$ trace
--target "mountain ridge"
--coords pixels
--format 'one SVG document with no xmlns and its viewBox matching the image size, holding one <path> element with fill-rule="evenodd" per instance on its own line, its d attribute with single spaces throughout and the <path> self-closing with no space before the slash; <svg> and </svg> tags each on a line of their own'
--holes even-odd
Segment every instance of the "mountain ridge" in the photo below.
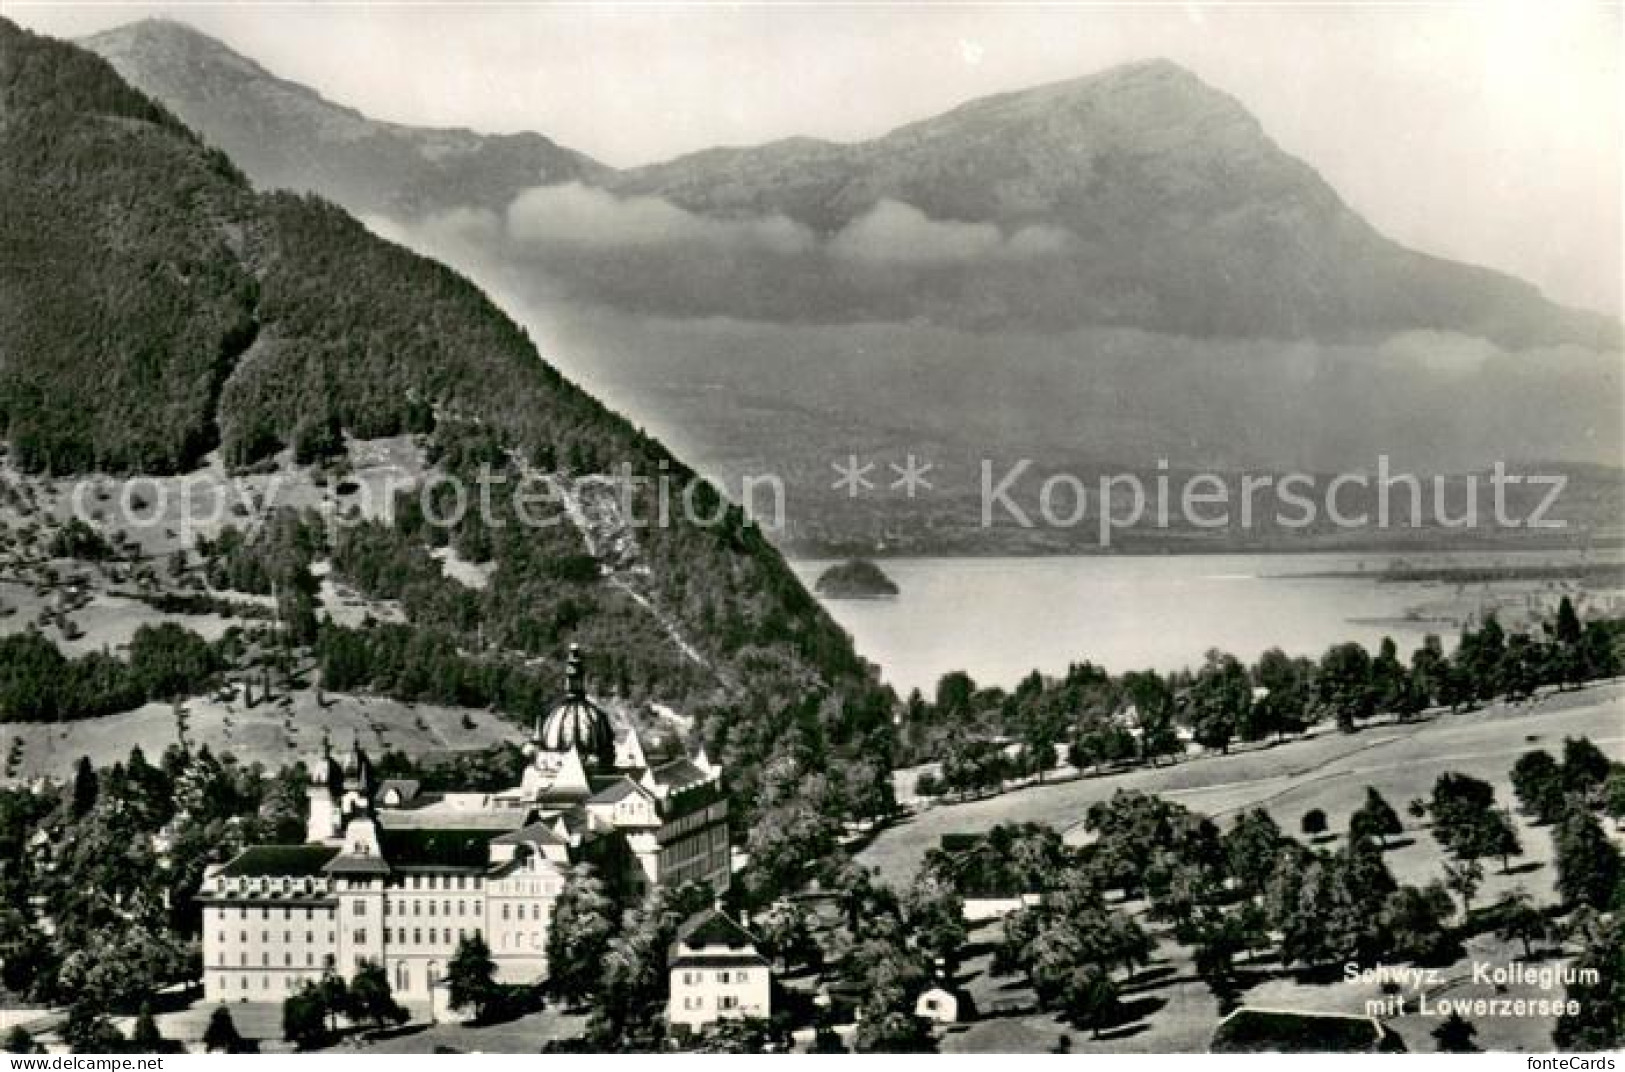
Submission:
<svg viewBox="0 0 1625 1072">
<path fill-rule="evenodd" d="M 891 261 L 809 260 L 805 250 L 724 252 L 742 265 L 714 264 L 695 277 L 693 249 L 663 249 L 630 264 L 621 249 L 514 245 L 508 256 L 562 273 L 571 296 L 644 313 L 813 322 L 922 319 L 977 329 L 1023 324 L 1050 331 L 1093 325 L 1138 327 L 1190 336 L 1361 339 L 1407 330 L 1454 330 L 1514 346 L 1565 343 L 1617 347 L 1622 325 L 1602 314 L 1560 306 L 1517 278 L 1409 249 L 1384 237 L 1346 203 L 1312 166 L 1280 149 L 1242 102 L 1165 57 L 1135 61 L 1075 78 L 983 97 L 855 143 L 793 137 L 755 146 L 714 147 L 641 167 L 614 169 L 539 135 L 487 135 L 379 122 L 284 79 L 183 23 L 148 21 L 106 31 L 84 42 L 238 161 L 258 184 L 322 192 L 354 211 L 413 221 L 472 207 L 502 217 L 525 190 L 578 184 L 619 197 L 654 197 L 704 220 L 793 221 L 821 242 L 848 230 L 964 237 L 964 228 L 997 228 L 1007 241 L 997 255 Z M 228 71 L 256 73 L 237 104 L 223 106 L 207 88 Z M 884 216 L 896 204 L 916 215 Z"/>
</svg>

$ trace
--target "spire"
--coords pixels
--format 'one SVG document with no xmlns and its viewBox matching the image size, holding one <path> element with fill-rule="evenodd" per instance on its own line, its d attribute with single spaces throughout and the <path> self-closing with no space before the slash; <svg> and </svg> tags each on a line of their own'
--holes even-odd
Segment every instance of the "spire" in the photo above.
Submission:
<svg viewBox="0 0 1625 1072">
<path fill-rule="evenodd" d="M 569 649 L 566 671 L 566 693 L 569 698 L 582 699 L 586 697 L 585 676 L 582 653 L 579 644 L 572 643 Z"/>
<path fill-rule="evenodd" d="M 363 797 L 370 798 L 375 788 L 375 779 L 373 767 L 369 758 L 361 747 L 358 733 L 354 739 L 353 750 L 354 775 L 356 780 L 356 788 Z"/>
</svg>

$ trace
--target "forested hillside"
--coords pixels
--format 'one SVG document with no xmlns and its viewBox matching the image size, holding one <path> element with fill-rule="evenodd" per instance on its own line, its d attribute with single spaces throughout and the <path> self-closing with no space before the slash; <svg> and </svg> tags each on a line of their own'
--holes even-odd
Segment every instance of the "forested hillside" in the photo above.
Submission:
<svg viewBox="0 0 1625 1072">
<path fill-rule="evenodd" d="M 587 490 L 593 473 L 665 476 L 678 492 L 696 478 L 678 459 L 572 385 L 541 359 L 525 334 L 461 275 L 373 236 L 340 209 L 312 197 L 255 194 L 232 165 L 86 51 L 0 23 L 0 376 L 0 425 L 17 469 L 41 475 L 184 472 L 216 457 L 230 467 L 326 463 L 354 439 L 413 434 L 439 474 L 472 476 L 479 468 L 552 480 L 567 504 Z M 557 688 L 563 645 L 576 639 L 592 651 L 598 687 L 632 702 L 663 702 L 700 716 L 696 731 L 730 770 L 742 804 L 755 799 L 758 772 L 774 753 L 820 767 L 865 759 L 849 800 L 884 801 L 891 712 L 871 673 L 762 537 L 730 505 L 720 524 L 625 528 L 613 554 L 584 542 L 580 526 L 520 527 L 499 498 L 496 524 L 472 514 L 454 529 L 432 528 L 408 507 L 394 521 L 331 531 L 316 517 L 285 517 L 246 540 L 202 549 L 215 579 L 278 592 L 282 633 L 345 687 L 494 707 L 521 718 Z M 320 558 L 363 591 L 402 601 L 406 624 L 338 626 L 313 614 L 311 567 Z M 428 552 L 449 542 L 466 559 L 489 568 L 491 584 L 476 591 L 444 577 Z"/>
</svg>

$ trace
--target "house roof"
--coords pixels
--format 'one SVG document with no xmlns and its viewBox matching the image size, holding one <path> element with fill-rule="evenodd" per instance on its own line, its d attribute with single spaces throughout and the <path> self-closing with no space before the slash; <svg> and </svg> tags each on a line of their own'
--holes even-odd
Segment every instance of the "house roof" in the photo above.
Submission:
<svg viewBox="0 0 1625 1072">
<path fill-rule="evenodd" d="M 749 950 L 753 955 L 756 951 L 756 940 L 752 935 L 725 913 L 718 909 L 712 908 L 691 917 L 678 928 L 673 944 L 673 955 L 678 956 L 680 950 L 705 950 L 722 947 L 732 950 Z"/>
<path fill-rule="evenodd" d="M 1224 1019 L 1215 1030 L 1209 1049 L 1217 1053 L 1281 1052 L 1286 1053 L 1373 1052 L 1404 1051 L 1403 1042 L 1390 1030 L 1371 1017 L 1287 1010 L 1242 1007 L 1237 1009 Z"/>
<path fill-rule="evenodd" d="M 432 868 L 485 869 L 489 861 L 489 844 L 497 834 L 496 830 L 457 828 L 414 828 L 394 829 L 386 828 L 380 831 L 381 851 L 392 867 L 399 869 Z"/>
<path fill-rule="evenodd" d="M 640 796 L 649 799 L 651 794 L 627 777 L 620 777 L 598 791 L 588 800 L 588 804 L 614 804 L 633 796 Z"/>
<path fill-rule="evenodd" d="M 680 954 L 669 961 L 669 969 L 737 968 L 742 967 L 769 967 L 768 962 L 762 955 L 752 952 L 718 954 Z"/>
<path fill-rule="evenodd" d="M 474 810 L 431 806 L 403 811 L 382 810 L 378 817 L 380 825 L 386 830 L 435 829 L 478 830 L 497 833 L 515 830 L 529 814 L 525 809 L 497 808 Z"/>
<path fill-rule="evenodd" d="M 670 790 L 680 789 L 709 780 L 710 775 L 688 759 L 681 758 L 651 769 L 651 773 L 658 785 Z"/>
<path fill-rule="evenodd" d="M 324 867 L 339 853 L 337 848 L 324 845 L 260 845 L 245 849 L 224 865 L 220 874 L 229 877 L 312 877 L 322 875 Z"/>
<path fill-rule="evenodd" d="M 544 845 L 564 845 L 568 843 L 557 834 L 550 823 L 538 822 L 493 838 L 490 843 L 503 845 L 529 843 Z"/>
<path fill-rule="evenodd" d="M 398 794 L 402 803 L 411 802 L 417 797 L 421 787 L 420 781 L 413 779 L 386 779 L 380 784 L 378 792 L 379 797 L 385 796 L 393 791 Z"/>
</svg>

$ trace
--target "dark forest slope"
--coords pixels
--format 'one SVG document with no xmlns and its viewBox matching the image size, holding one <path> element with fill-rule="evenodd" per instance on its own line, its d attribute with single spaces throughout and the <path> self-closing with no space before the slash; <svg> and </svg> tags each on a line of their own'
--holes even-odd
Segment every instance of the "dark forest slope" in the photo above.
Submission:
<svg viewBox="0 0 1625 1072">
<path fill-rule="evenodd" d="M 307 196 L 255 193 L 235 167 L 89 53 L 0 21 L 0 375 L 0 427 L 20 468 L 37 472 L 183 472 L 218 447 L 229 465 L 255 464 L 292 445 L 302 460 L 319 457 L 339 438 L 416 433 L 442 470 L 467 475 L 484 463 L 517 477 L 523 466 L 581 490 L 583 474 L 630 471 L 687 486 L 693 474 L 662 448 L 568 382 L 540 358 L 526 335 L 461 275 L 373 236 L 339 208 Z M 556 689 L 558 655 L 570 638 L 587 642 L 607 671 L 600 679 L 630 699 L 675 702 L 696 714 L 713 755 L 729 763 L 747 801 L 758 769 L 775 747 L 875 760 L 854 798 L 884 786 L 889 711 L 866 666 L 755 529 L 730 507 L 721 525 L 676 524 L 633 530 L 636 560 L 582 565 L 582 535 L 567 523 L 533 531 L 511 524 L 494 533 L 472 518 L 448 534 L 424 532 L 420 515 L 335 536 L 329 554 L 357 585 L 405 602 L 409 625 L 345 630 L 325 625 L 314 643 L 325 673 L 415 699 L 495 706 L 523 718 Z M 426 547 L 445 541 L 494 568 L 490 588 L 474 593 L 441 576 Z M 279 526 L 289 554 L 322 537 Z"/>
</svg>

